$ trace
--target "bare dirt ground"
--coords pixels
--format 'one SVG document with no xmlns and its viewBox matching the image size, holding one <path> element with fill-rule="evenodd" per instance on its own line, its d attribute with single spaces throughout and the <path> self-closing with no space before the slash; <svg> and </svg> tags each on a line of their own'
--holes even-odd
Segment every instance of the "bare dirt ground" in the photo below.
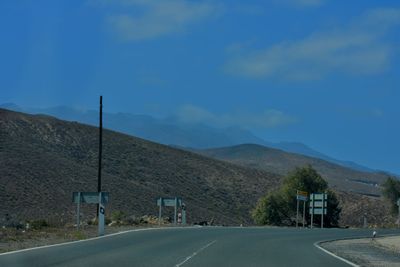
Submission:
<svg viewBox="0 0 400 267">
<path fill-rule="evenodd" d="M 391 237 L 383 237 L 372 239 L 373 238 L 355 239 L 343 240 L 321 243 L 320 246 L 339 256 L 348 260 L 360 266 L 371 267 L 400 267 L 400 236 L 393 236 Z"/>
</svg>

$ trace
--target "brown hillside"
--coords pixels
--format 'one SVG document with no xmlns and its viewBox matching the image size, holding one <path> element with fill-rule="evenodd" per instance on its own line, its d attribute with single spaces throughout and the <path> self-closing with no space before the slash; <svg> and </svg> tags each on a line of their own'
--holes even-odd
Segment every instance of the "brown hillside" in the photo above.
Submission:
<svg viewBox="0 0 400 267">
<path fill-rule="evenodd" d="M 318 171 L 328 182 L 330 187 L 336 190 L 348 192 L 352 192 L 367 195 L 374 195 L 378 196 L 381 194 L 379 185 L 386 180 L 387 175 L 380 173 L 373 173 L 357 171 L 319 159 L 297 154 L 285 152 L 280 150 L 270 148 L 259 145 L 245 144 L 236 146 L 221 148 L 202 150 L 198 151 L 198 153 L 217 159 L 219 159 L 243 166 L 250 167 L 270 172 L 277 173 L 281 175 L 286 175 L 297 167 L 302 167 L 306 165 L 310 165 Z"/>
<path fill-rule="evenodd" d="M 214 219 L 219 224 L 251 223 L 249 212 L 262 194 L 277 187 L 280 176 L 265 171 L 242 167 L 162 145 L 110 131 L 105 130 L 103 137 L 103 191 L 110 191 L 110 202 L 107 208 L 107 213 L 117 210 L 136 215 L 157 214 L 156 197 L 162 197 L 182 196 L 186 204 L 189 222 Z M 98 129 L 77 123 L 63 121 L 47 116 L 34 116 L 0 109 L 0 200 L 2 204 L 0 208 L 0 220 L 4 221 L 7 213 L 14 220 L 20 220 L 44 218 L 72 223 L 76 208 L 71 202 L 73 191 L 97 191 L 97 163 Z M 94 206 L 84 209 L 84 213 L 93 217 Z"/>
</svg>

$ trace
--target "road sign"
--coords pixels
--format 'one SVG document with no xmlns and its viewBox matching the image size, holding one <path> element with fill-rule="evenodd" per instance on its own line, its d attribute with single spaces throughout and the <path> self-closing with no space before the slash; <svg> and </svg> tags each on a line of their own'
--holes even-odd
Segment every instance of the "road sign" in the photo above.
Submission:
<svg viewBox="0 0 400 267">
<path fill-rule="evenodd" d="M 109 199 L 109 192 L 73 192 L 73 196 L 72 199 L 73 203 L 77 203 L 77 229 L 79 229 L 80 223 L 80 204 L 82 203 L 95 204 L 99 204 L 98 207 L 98 232 L 99 236 L 104 235 L 104 224 L 105 208 L 105 204 L 107 204 Z"/>
<path fill-rule="evenodd" d="M 311 196 L 311 201 L 321 201 L 324 200 L 322 199 L 327 200 L 327 194 L 325 193 L 323 194 L 311 194 L 312 198 Z"/>
<path fill-rule="evenodd" d="M 314 215 L 322 215 L 322 210 L 322 208 L 314 208 L 314 210 L 312 210 L 311 207 L 309 211 L 311 215 L 312 211 Z M 327 210 L 326 207 L 323 211 L 324 212 L 323 214 L 326 215 L 327 214 Z"/>
<path fill-rule="evenodd" d="M 299 201 L 303 201 L 303 229 L 305 225 L 305 204 L 308 199 L 308 192 L 297 190 L 296 197 L 297 202 L 296 219 L 296 228 L 298 227 L 299 207 Z"/>
<path fill-rule="evenodd" d="M 162 206 L 169 206 L 173 207 L 177 205 L 178 206 L 182 206 L 182 198 L 160 198 L 158 199 L 157 200 L 157 206 L 160 206 L 161 201 L 162 202 Z"/>
<path fill-rule="evenodd" d="M 73 203 L 79 203 L 98 204 L 99 202 L 99 193 L 97 192 L 75 192 L 73 194 Z M 104 204 L 107 204 L 109 200 L 109 192 L 102 192 L 102 201 L 100 201 Z M 80 193 L 80 201 L 78 201 L 79 199 L 79 193 Z"/>
<path fill-rule="evenodd" d="M 327 207 L 327 203 L 326 201 L 322 202 L 324 201 L 314 201 L 314 209 L 322 208 L 322 207 L 326 208 Z"/>
<path fill-rule="evenodd" d="M 321 215 L 321 228 L 323 228 L 323 223 L 324 215 L 328 214 L 327 213 L 327 194 L 325 193 L 321 194 L 311 194 L 310 197 L 310 207 L 309 212 L 311 216 L 311 228 L 313 225 L 313 215 Z"/>
<path fill-rule="evenodd" d="M 174 223 L 176 226 L 177 220 L 177 208 L 180 207 L 184 206 L 183 201 L 182 203 L 182 198 L 178 197 L 174 197 L 176 198 L 158 198 L 157 201 L 157 206 L 159 206 L 159 224 L 161 224 L 162 208 L 163 206 L 167 206 L 174 207 Z"/>
<path fill-rule="evenodd" d="M 308 192 L 302 191 L 297 190 L 297 197 L 296 195 L 297 200 L 306 201 L 308 200 Z"/>
</svg>

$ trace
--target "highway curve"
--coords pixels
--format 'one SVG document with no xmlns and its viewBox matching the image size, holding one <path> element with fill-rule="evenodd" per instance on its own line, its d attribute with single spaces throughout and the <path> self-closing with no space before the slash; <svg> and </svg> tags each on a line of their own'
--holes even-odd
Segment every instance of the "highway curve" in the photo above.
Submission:
<svg viewBox="0 0 400 267">
<path fill-rule="evenodd" d="M 349 265 L 331 256 L 314 246 L 314 242 L 349 237 L 370 236 L 371 230 L 329 229 L 260 228 L 252 227 L 189 227 L 187 228 L 169 228 L 140 231 L 133 231 L 105 237 L 62 245 L 2 254 L 0 256 L 0 266 L 122 266 L 178 266 L 271 266 L 275 267 L 282 266 L 310 267 L 315 266 L 336 267 Z M 400 233 L 400 231 L 392 230 L 381 231 L 378 234 Z"/>
</svg>

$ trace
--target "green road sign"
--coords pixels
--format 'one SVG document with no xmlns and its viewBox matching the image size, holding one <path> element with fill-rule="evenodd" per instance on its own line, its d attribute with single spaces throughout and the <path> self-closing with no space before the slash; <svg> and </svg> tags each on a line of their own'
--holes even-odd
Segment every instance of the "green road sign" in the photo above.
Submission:
<svg viewBox="0 0 400 267">
<path fill-rule="evenodd" d="M 98 204 L 99 202 L 99 192 L 73 192 L 73 203 L 79 203 Z M 102 192 L 102 202 L 103 204 L 107 204 L 109 200 L 109 192 Z M 80 202 L 79 199 L 79 193 L 80 195 Z"/>
<path fill-rule="evenodd" d="M 171 206 L 169 207 L 180 206 L 178 207 L 182 206 L 182 198 L 178 197 L 179 198 L 161 198 L 157 199 L 157 206 L 161 206 L 159 205 L 166 206 Z M 161 203 L 163 204 L 160 204 Z"/>
<path fill-rule="evenodd" d="M 309 212 L 311 216 L 311 227 L 313 227 L 313 215 L 321 215 L 321 228 L 323 228 L 323 221 L 324 217 L 327 213 L 327 196 L 326 192 L 321 194 L 311 194 L 310 197 L 310 207 Z"/>
</svg>

